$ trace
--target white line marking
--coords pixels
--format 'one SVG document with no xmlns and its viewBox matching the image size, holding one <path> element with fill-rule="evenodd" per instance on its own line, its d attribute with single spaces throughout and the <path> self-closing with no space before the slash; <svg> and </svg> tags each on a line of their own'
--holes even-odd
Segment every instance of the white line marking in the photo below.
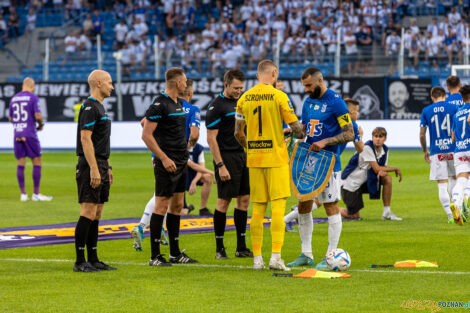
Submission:
<svg viewBox="0 0 470 313">
<path fill-rule="evenodd" d="M 470 272 L 453 272 L 449 271 L 409 270 L 386 270 L 364 269 L 350 269 L 348 272 L 382 273 L 417 274 L 430 274 L 453 275 L 470 275 Z M 204 267 L 207 268 L 224 268 L 243 269 L 247 269 L 251 270 L 253 268 L 250 266 L 241 265 L 219 264 L 204 264 L 199 263 L 195 264 L 177 264 L 176 266 Z M 73 263 L 75 260 L 67 259 L 33 259 L 11 258 L 0 258 L 0 261 L 23 262 L 48 262 L 69 263 Z M 108 263 L 116 265 L 148 266 L 148 263 L 144 262 L 140 263 L 134 262 L 111 262 Z M 311 267 L 295 267 L 292 269 L 304 270 L 313 268 Z"/>
</svg>

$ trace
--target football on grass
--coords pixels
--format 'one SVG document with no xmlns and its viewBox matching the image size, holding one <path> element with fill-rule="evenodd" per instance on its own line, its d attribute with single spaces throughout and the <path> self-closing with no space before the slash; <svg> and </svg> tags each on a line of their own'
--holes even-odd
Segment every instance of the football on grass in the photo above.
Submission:
<svg viewBox="0 0 470 313">
<path fill-rule="evenodd" d="M 345 271 L 349 269 L 351 263 L 351 259 L 348 253 L 343 249 L 334 249 L 327 254 L 326 259 L 327 264 L 329 269 L 331 270 L 340 271 Z"/>
</svg>

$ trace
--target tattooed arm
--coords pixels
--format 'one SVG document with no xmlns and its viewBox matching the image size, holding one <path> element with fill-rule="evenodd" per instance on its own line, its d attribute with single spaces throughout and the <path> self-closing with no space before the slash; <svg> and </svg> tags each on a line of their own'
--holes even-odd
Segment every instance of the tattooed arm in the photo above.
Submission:
<svg viewBox="0 0 470 313">
<path fill-rule="evenodd" d="M 354 140 L 354 132 L 352 123 L 351 123 L 344 125 L 342 128 L 343 132 L 333 137 L 326 138 L 317 142 L 314 142 L 310 147 L 308 152 L 309 154 L 312 150 L 316 151 L 319 151 L 325 147 L 326 146 L 343 144 L 348 142 Z"/>
<path fill-rule="evenodd" d="M 245 122 L 244 120 L 236 119 L 235 122 L 235 128 L 234 135 L 236 139 L 240 144 L 242 147 L 246 149 L 247 148 L 247 144 L 246 137 L 244 131 L 245 126 Z"/>
<path fill-rule="evenodd" d="M 298 139 L 302 139 L 306 136 L 305 127 L 300 121 L 296 121 L 294 122 L 289 124 L 289 125 L 293 132 L 293 136 Z"/>
</svg>

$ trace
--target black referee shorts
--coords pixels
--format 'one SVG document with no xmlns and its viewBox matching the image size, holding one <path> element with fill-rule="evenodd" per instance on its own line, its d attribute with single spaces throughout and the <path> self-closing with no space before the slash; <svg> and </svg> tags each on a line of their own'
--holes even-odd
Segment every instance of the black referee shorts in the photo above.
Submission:
<svg viewBox="0 0 470 313">
<path fill-rule="evenodd" d="M 221 181 L 219 174 L 219 169 L 215 169 L 215 176 L 217 184 L 218 194 L 218 199 L 227 199 L 236 198 L 236 197 L 250 194 L 249 175 L 249 171 L 246 165 L 246 154 L 243 152 L 221 152 L 222 159 L 230 175 L 231 179 L 228 181 Z M 215 161 L 214 164 L 214 169 L 215 168 Z"/>
<path fill-rule="evenodd" d="M 76 166 L 76 178 L 78 193 L 78 203 L 93 203 L 100 204 L 108 202 L 109 196 L 110 185 L 109 176 L 108 172 L 109 168 L 108 160 L 104 159 L 96 159 L 99 172 L 101 179 L 101 184 L 96 188 L 92 188 L 90 184 L 91 180 L 90 175 L 90 168 L 85 158 L 86 157 L 79 157 L 78 162 Z"/>
<path fill-rule="evenodd" d="M 368 193 L 367 183 L 364 183 L 359 189 L 353 192 L 347 190 L 342 187 L 341 188 L 341 194 L 343 202 L 345 203 L 348 211 L 348 215 L 352 215 L 358 212 L 364 207 L 363 199 L 361 194 Z"/>
<path fill-rule="evenodd" d="M 155 196 L 164 197 L 172 197 L 174 193 L 180 193 L 185 191 L 186 184 L 187 168 L 187 162 L 178 162 L 174 160 L 177 169 L 176 172 L 171 173 L 166 171 L 164 167 L 162 162 L 158 158 L 154 158 L 153 162 L 154 166 L 155 184 Z"/>
</svg>

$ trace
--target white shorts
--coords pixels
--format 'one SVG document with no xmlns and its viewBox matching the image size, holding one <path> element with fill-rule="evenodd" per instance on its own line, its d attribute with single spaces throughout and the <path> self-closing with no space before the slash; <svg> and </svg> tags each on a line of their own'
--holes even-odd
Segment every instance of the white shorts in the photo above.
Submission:
<svg viewBox="0 0 470 313">
<path fill-rule="evenodd" d="M 463 152 L 458 152 L 454 154 L 454 161 L 455 171 L 458 176 L 461 173 L 470 173 L 470 151 L 465 151 Z"/>
<path fill-rule="evenodd" d="M 444 153 L 442 154 L 435 154 L 430 157 L 430 174 L 429 179 L 433 181 L 442 180 L 446 180 L 450 177 L 455 176 L 454 159 L 454 153 Z"/>
<path fill-rule="evenodd" d="M 323 204 L 326 203 L 332 203 L 340 200 L 340 172 L 333 172 L 330 177 L 328 184 L 324 190 L 317 196 L 318 201 Z"/>
</svg>

